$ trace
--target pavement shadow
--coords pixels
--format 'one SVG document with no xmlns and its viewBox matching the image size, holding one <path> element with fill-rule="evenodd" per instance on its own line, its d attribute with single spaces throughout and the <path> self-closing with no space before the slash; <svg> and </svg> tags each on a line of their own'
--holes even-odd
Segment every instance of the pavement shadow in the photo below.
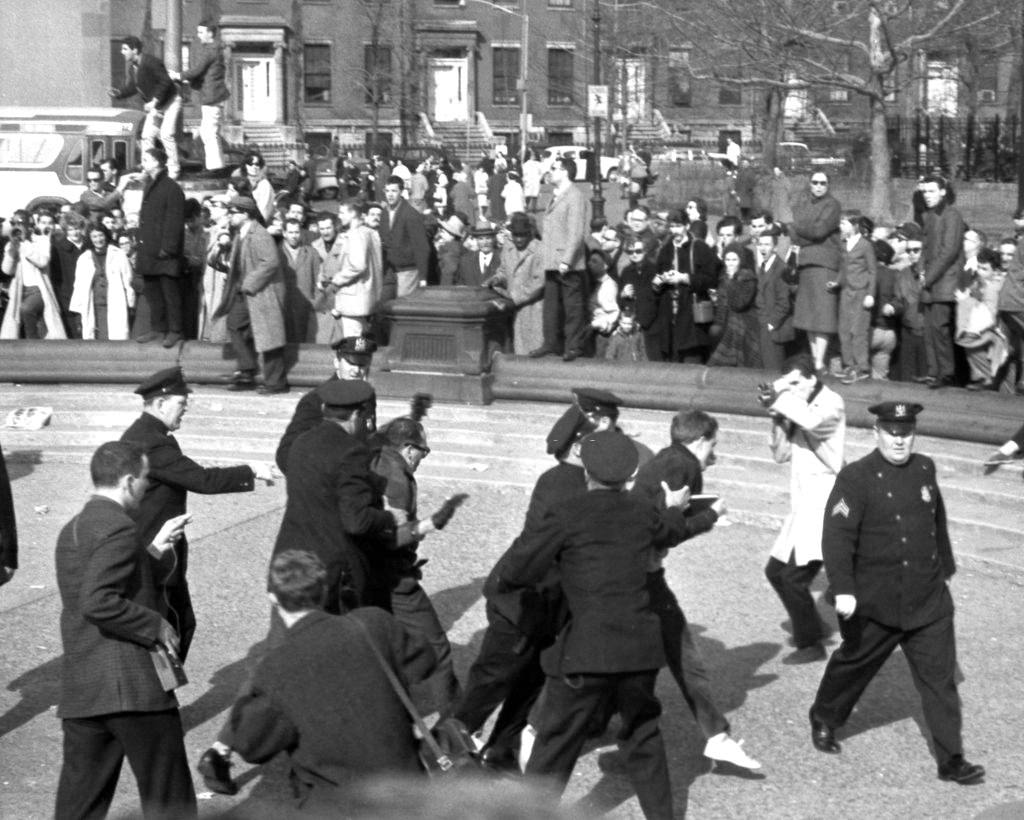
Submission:
<svg viewBox="0 0 1024 820">
<path fill-rule="evenodd" d="M 483 576 L 477 576 L 460 585 L 446 588 L 429 594 L 442 625 L 446 632 L 450 631 L 456 622 L 481 598 L 483 582 L 487 579 Z"/>
<path fill-rule="evenodd" d="M 246 656 L 222 667 L 211 676 L 208 686 L 200 697 L 180 709 L 182 722 L 186 733 L 199 726 L 231 707 L 238 697 L 241 686 L 248 678 L 262 654 L 263 641 L 251 646 Z"/>
<path fill-rule="evenodd" d="M 29 475 L 34 471 L 35 466 L 41 464 L 43 460 L 41 450 L 16 450 L 8 452 L 4 458 L 9 481 L 14 481 Z"/>
<path fill-rule="evenodd" d="M 46 712 L 59 701 L 62 657 L 58 656 L 12 680 L 6 687 L 8 691 L 16 691 L 22 693 L 22 698 L 16 705 L 0 716 L 0 737 L 19 728 L 37 716 Z"/>
<path fill-rule="evenodd" d="M 716 697 L 716 703 L 720 710 L 727 713 L 736 710 L 745 703 L 749 691 L 766 686 L 778 679 L 778 674 L 758 672 L 761 667 L 777 655 L 782 647 L 778 642 L 762 641 L 729 648 L 723 641 L 707 636 L 707 627 L 689 622 L 689 629 L 714 686 Z M 683 708 L 689 711 L 679 694 Z M 674 682 L 668 674 L 665 679 Z"/>
<path fill-rule="evenodd" d="M 926 725 L 920 699 L 906 659 L 901 651 L 895 651 L 885 663 L 863 694 L 845 726 L 836 731 L 837 737 L 841 740 L 909 718 L 913 719 L 924 739 L 931 745 L 931 734 Z"/>
</svg>

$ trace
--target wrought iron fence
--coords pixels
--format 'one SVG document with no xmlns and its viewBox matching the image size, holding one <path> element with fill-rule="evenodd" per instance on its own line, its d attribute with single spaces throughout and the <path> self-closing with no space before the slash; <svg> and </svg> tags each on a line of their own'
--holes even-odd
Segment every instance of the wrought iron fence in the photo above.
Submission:
<svg viewBox="0 0 1024 820">
<path fill-rule="evenodd" d="M 1007 117 L 977 118 L 971 115 L 964 117 L 948 117 L 919 114 L 912 117 L 890 117 L 888 123 L 894 176 L 915 177 L 937 170 L 948 177 L 956 179 L 1005 182 L 1016 181 L 1020 122 L 1016 114 Z"/>
</svg>

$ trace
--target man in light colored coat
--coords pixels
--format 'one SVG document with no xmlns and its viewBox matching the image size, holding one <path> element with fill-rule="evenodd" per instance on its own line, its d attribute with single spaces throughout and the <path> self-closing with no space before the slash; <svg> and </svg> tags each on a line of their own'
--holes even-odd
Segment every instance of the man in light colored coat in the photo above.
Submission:
<svg viewBox="0 0 1024 820">
<path fill-rule="evenodd" d="M 363 224 L 361 206 L 356 200 L 348 200 L 339 207 L 339 216 L 346 229 L 324 262 L 319 283 L 334 295 L 332 311 L 336 324 L 332 340 L 369 334 L 371 319 L 380 300 L 383 281 L 383 267 L 380 234 Z"/>
<path fill-rule="evenodd" d="M 564 361 L 572 361 L 582 355 L 588 326 L 586 318 L 587 288 L 585 264 L 585 239 L 589 233 L 590 214 L 588 204 L 582 192 L 573 185 L 576 174 L 575 161 L 562 156 L 554 160 L 550 172 L 550 178 L 554 185 L 553 195 L 544 214 L 541 233 L 541 256 L 545 274 L 544 307 L 544 344 L 529 353 L 531 357 L 562 354 Z"/>
</svg>

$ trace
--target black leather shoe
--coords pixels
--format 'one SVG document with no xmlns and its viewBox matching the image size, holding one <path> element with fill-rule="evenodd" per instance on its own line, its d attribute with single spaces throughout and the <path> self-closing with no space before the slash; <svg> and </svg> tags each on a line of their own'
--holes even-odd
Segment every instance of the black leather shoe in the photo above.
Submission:
<svg viewBox="0 0 1024 820">
<path fill-rule="evenodd" d="M 811 726 L 811 731 L 812 743 L 817 750 L 824 753 L 837 754 L 841 752 L 841 747 L 835 739 L 833 729 L 828 726 L 816 718 L 812 709 L 809 714 Z"/>
<path fill-rule="evenodd" d="M 163 348 L 170 348 L 180 343 L 182 339 L 182 334 L 178 332 L 169 332 L 164 335 L 162 343 Z"/>
<path fill-rule="evenodd" d="M 484 766 L 489 770 L 497 774 L 518 776 L 522 774 L 519 769 L 515 749 L 507 747 L 488 747 L 483 752 L 481 757 Z"/>
<path fill-rule="evenodd" d="M 136 342 L 142 344 L 149 343 L 161 338 L 161 334 L 154 332 L 147 332 L 136 337 Z"/>
<path fill-rule="evenodd" d="M 554 355 L 554 351 L 542 346 L 533 350 L 528 353 L 528 358 L 539 358 L 544 357 L 550 355 Z"/>
<path fill-rule="evenodd" d="M 955 385 L 955 381 L 953 377 L 947 376 L 930 381 L 928 384 L 929 389 L 938 389 Z"/>
<path fill-rule="evenodd" d="M 809 646 L 800 647 L 782 659 L 783 665 L 799 665 L 817 662 L 825 660 L 827 653 L 824 647 L 820 642 Z"/>
<path fill-rule="evenodd" d="M 231 763 L 226 757 L 211 747 L 204 752 L 199 761 L 197 768 L 208 788 L 215 793 L 233 795 L 237 793 L 238 787 L 231 777 L 230 772 Z"/>
<path fill-rule="evenodd" d="M 252 377 L 242 377 L 235 380 L 227 386 L 227 390 L 236 392 L 241 391 L 249 391 L 257 389 L 255 381 Z"/>
<path fill-rule="evenodd" d="M 290 386 L 286 384 L 276 387 L 269 387 L 265 385 L 260 385 L 257 391 L 259 395 L 271 395 L 288 393 L 290 390 Z"/>
<path fill-rule="evenodd" d="M 571 350 L 566 352 L 563 356 L 563 361 L 570 362 L 575 360 L 580 357 L 580 352 L 575 350 Z"/>
<path fill-rule="evenodd" d="M 962 755 L 955 755 L 945 763 L 938 766 L 938 776 L 940 780 L 955 782 L 962 785 L 968 785 L 978 783 L 985 777 L 985 771 L 983 766 L 976 764 L 972 764 L 965 760 Z"/>
</svg>

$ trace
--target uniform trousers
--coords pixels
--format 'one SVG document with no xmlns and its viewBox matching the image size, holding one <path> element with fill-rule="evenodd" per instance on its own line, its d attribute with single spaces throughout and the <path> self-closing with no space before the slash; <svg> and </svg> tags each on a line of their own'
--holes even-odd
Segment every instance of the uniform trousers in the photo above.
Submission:
<svg viewBox="0 0 1024 820">
<path fill-rule="evenodd" d="M 712 692 L 712 684 L 676 597 L 665 581 L 665 573 L 662 569 L 648 574 L 647 587 L 651 609 L 659 618 L 668 668 L 675 679 L 686 702 L 704 736 L 708 738 L 730 730 L 729 722 L 715 704 Z"/>
<path fill-rule="evenodd" d="M 804 565 L 796 565 L 794 554 L 790 554 L 789 561 L 785 563 L 771 556 L 765 567 L 765 575 L 779 597 L 791 619 L 794 645 L 798 648 L 810 647 L 823 639 L 823 629 L 809 588 L 822 566 L 822 561 L 812 561 Z"/>
<path fill-rule="evenodd" d="M 580 353 L 585 345 L 588 327 L 585 310 L 587 295 L 584 271 L 569 271 L 563 274 L 556 270 L 547 270 L 545 274 L 545 282 L 543 300 L 543 325 L 544 347 L 551 353 L 573 352 Z"/>
<path fill-rule="evenodd" d="M 954 303 L 934 302 L 921 305 L 924 316 L 925 348 L 929 376 L 939 379 L 951 379 L 955 373 L 954 350 Z"/>
<path fill-rule="evenodd" d="M 848 619 L 840 619 L 842 643 L 829 659 L 812 708 L 812 714 L 829 727 L 838 728 L 845 723 L 864 690 L 897 646 L 902 648 L 921 698 L 926 724 L 932 735 L 939 763 L 945 763 L 954 756 L 962 753 L 961 730 L 961 710 L 955 682 L 956 659 L 954 621 L 952 613 L 916 629 L 904 630 L 855 615 Z"/>
<path fill-rule="evenodd" d="M 536 718 L 537 737 L 525 770 L 528 776 L 546 776 L 560 794 L 568 781 L 594 721 L 612 712 L 619 712 L 621 728 L 617 739 L 624 758 L 624 763 L 646 818 L 673 818 L 671 786 L 665 750 L 658 723 L 662 707 L 654 693 L 657 670 L 613 674 L 548 677 L 542 695 L 542 705 Z"/>
<path fill-rule="evenodd" d="M 539 660 L 540 648 L 506 618 L 498 613 L 488 604 L 488 623 L 477 659 L 469 670 L 463 695 L 452 715 L 463 722 L 471 732 L 479 731 L 493 710 L 501 704 L 501 710 L 492 729 L 488 747 L 497 749 L 512 750 L 516 739 L 527 723 L 530 711 L 539 694 L 545 679 Z"/>
<path fill-rule="evenodd" d="M 183 739 L 184 732 L 177 708 L 154 712 L 128 712 L 63 720 L 63 762 L 57 792 L 55 814 L 57 820 L 106 817 L 115 793 L 123 761 L 126 756 L 137 781 L 145 819 L 179 820 L 197 816 L 196 800 Z"/>
</svg>

